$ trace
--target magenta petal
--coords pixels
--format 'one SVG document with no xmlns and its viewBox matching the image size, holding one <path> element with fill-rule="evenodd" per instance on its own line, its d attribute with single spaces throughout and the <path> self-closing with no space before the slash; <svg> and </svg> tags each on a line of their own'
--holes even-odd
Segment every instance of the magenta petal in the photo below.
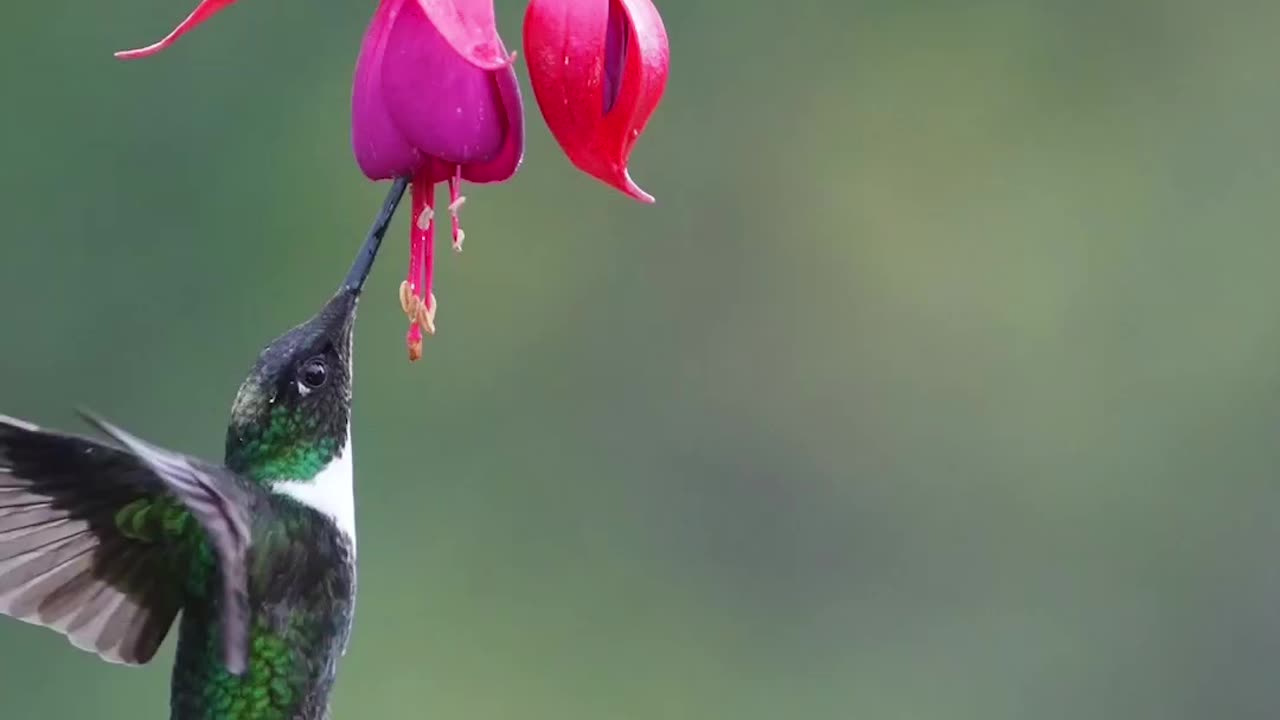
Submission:
<svg viewBox="0 0 1280 720">
<path fill-rule="evenodd" d="M 505 141 L 497 155 L 487 162 L 464 165 L 462 169 L 462 177 L 470 182 L 483 183 L 502 182 L 513 176 L 522 163 L 525 143 L 522 101 L 517 77 L 513 67 L 509 66 L 490 73 L 496 85 L 504 115 Z"/>
<path fill-rule="evenodd" d="M 610 0 L 606 27 L 603 75 L 604 86 L 603 91 L 603 112 L 607 114 L 613 107 L 621 90 L 626 57 L 629 43 L 630 27 L 626 16 L 616 2 Z"/>
<path fill-rule="evenodd" d="M 492 0 L 416 0 L 424 14 L 456 53 L 478 68 L 489 70 L 494 70 L 511 65 L 514 56 L 507 53 L 497 32 Z"/>
<path fill-rule="evenodd" d="M 380 78 L 388 39 L 392 28 L 405 3 L 413 0 L 385 0 L 380 2 L 364 38 L 354 74 L 352 108 L 352 143 L 357 162 L 366 176 L 372 179 L 382 179 L 410 175 L 422 161 L 422 156 L 401 134 L 388 113 Z"/>
<path fill-rule="evenodd" d="M 414 2 L 406 2 L 391 26 L 382 62 L 382 91 L 388 113 L 405 139 L 420 151 L 449 163 L 464 164 L 489 161 L 502 149 L 505 131 L 503 106 L 490 71 L 482 70 L 459 56 Z"/>
</svg>

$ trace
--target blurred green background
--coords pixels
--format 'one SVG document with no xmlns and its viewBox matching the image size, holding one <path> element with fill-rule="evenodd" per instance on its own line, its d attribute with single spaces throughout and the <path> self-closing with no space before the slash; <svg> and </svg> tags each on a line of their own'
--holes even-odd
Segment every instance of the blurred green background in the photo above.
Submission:
<svg viewBox="0 0 1280 720">
<path fill-rule="evenodd" d="M 335 718 L 591 719 L 1274 718 L 1280 715 L 1280 282 L 1279 3 L 992 1 L 663 2 L 674 69 L 664 103 L 635 152 L 632 174 L 659 202 L 643 207 L 576 173 L 557 150 L 525 87 L 530 139 L 524 168 L 510 184 L 468 188 L 466 254 L 438 262 L 439 330 L 419 365 L 406 363 L 396 290 L 406 264 L 406 220 L 398 217 L 361 308 L 356 412 L 360 593 L 354 637 L 335 690 Z M 0 411 L 72 429 L 83 404 L 162 444 L 218 458 L 229 402 L 260 346 L 319 306 L 341 277 L 385 190 L 359 175 L 348 146 L 349 74 L 373 1 L 247 0 L 150 62 L 117 64 L 110 51 L 155 40 L 191 9 L 185 0 L 9 2 L 0 13 L 0 210 L 7 239 L 0 254 Z M 40 628 L 0 621 L 0 718 L 165 717 L 170 650 L 142 671 L 108 666 Z M 517 48 L 523 3 L 497 0 L 504 36 Z"/>
</svg>

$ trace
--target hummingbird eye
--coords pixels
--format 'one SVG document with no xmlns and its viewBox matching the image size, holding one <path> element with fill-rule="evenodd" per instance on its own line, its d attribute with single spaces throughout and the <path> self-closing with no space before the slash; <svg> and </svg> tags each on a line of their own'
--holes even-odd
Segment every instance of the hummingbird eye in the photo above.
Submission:
<svg viewBox="0 0 1280 720">
<path fill-rule="evenodd" d="M 306 361 L 301 368 L 299 375 L 299 389 L 305 394 L 322 386 L 327 381 L 327 365 L 323 356 L 316 356 Z"/>
</svg>

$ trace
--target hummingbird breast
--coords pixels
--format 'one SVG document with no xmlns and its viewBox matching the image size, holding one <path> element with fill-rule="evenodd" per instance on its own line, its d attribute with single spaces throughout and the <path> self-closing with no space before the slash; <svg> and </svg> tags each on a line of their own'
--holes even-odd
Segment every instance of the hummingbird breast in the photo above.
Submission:
<svg viewBox="0 0 1280 720">
<path fill-rule="evenodd" d="M 274 495 L 265 500 L 273 506 L 255 515 L 249 566 L 251 626 L 248 670 L 241 676 L 229 674 L 220 660 L 221 629 L 219 625 L 221 593 L 216 590 L 217 576 L 195 562 L 184 609 L 172 681 L 171 720 L 325 720 L 339 658 L 344 651 L 352 621 L 356 585 L 353 540 L 328 517 L 287 497 Z"/>
</svg>

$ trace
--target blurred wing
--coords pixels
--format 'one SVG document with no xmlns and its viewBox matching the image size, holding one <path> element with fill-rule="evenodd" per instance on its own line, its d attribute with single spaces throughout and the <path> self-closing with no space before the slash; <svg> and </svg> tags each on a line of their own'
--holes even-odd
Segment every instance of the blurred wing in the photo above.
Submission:
<svg viewBox="0 0 1280 720">
<path fill-rule="evenodd" d="M 164 488 L 187 508 L 205 531 L 214 549 L 222 582 L 222 620 L 223 660 L 229 672 L 239 675 L 247 669 L 249 622 L 247 556 L 251 541 L 249 510 L 252 490 L 229 470 L 154 446 L 97 417 L 82 413 L 91 423 L 120 443 L 163 484 Z"/>
<path fill-rule="evenodd" d="M 181 606 L 180 586 L 168 547 L 128 537 L 117 525 L 117 514 L 132 503 L 146 502 L 159 487 L 148 470 L 130 455 L 89 440 L 43 431 L 31 425 L 0 416 L 0 613 L 60 632 L 79 648 L 94 652 L 112 663 L 143 664 L 154 656 Z"/>
</svg>

